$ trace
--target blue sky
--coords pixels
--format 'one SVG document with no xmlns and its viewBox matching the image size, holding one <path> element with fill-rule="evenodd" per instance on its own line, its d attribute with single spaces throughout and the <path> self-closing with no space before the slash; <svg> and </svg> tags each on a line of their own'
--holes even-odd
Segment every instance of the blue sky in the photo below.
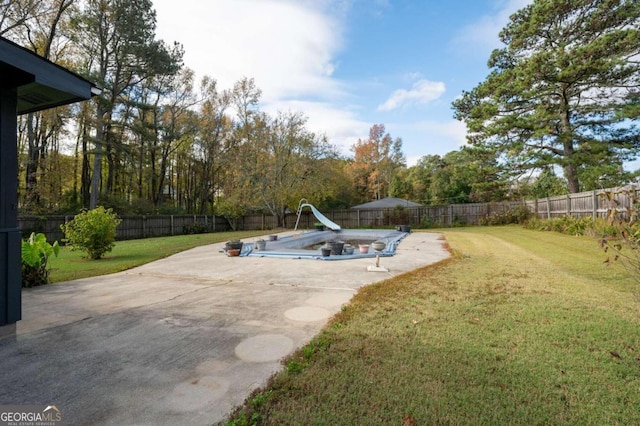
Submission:
<svg viewBox="0 0 640 426">
<path fill-rule="evenodd" d="M 254 78 L 262 93 L 261 109 L 274 115 L 279 111 L 301 111 L 308 119 L 308 129 L 323 134 L 346 155 L 358 138 L 367 139 L 370 126 L 382 123 L 393 138 L 401 138 L 408 165 L 413 165 L 422 155 L 443 154 L 460 148 L 465 142 L 465 126 L 453 118 L 451 103 L 465 90 L 470 90 L 485 78 L 489 71 L 486 64 L 492 49 L 502 47 L 497 37 L 512 13 L 528 4 L 530 0 L 180 0 L 154 0 L 158 23 L 157 36 L 167 42 L 179 41 L 185 48 L 185 65 L 193 69 L 198 77 L 207 75 L 216 79 L 222 89 L 230 88 L 243 77 Z"/>
</svg>

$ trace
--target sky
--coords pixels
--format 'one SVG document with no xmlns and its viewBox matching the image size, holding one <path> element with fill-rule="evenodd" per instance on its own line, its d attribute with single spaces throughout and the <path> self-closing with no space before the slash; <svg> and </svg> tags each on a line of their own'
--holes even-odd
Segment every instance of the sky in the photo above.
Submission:
<svg viewBox="0 0 640 426">
<path fill-rule="evenodd" d="M 367 140 L 372 124 L 382 124 L 393 139 L 400 138 L 408 166 L 414 165 L 424 155 L 442 155 L 461 148 L 465 143 L 466 126 L 453 117 L 452 103 L 462 92 L 471 90 L 486 78 L 489 72 L 487 61 L 493 49 L 504 47 L 497 36 L 512 14 L 533 0 L 188 0 L 153 0 L 157 16 L 156 37 L 168 43 L 180 42 L 185 48 L 184 65 L 194 70 L 198 79 L 206 75 L 216 79 L 220 89 L 231 89 L 234 83 L 245 77 L 254 79 L 262 94 L 259 108 L 273 116 L 280 112 L 302 112 L 307 118 L 307 129 L 323 135 L 345 155 L 352 155 L 351 147 L 360 139 Z"/>
</svg>

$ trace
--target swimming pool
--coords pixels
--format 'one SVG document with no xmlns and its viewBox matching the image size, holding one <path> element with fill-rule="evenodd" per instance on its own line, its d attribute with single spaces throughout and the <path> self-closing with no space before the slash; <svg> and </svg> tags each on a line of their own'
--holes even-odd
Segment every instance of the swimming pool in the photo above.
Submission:
<svg viewBox="0 0 640 426">
<path fill-rule="evenodd" d="M 267 241 L 265 250 L 257 250 L 252 243 L 245 243 L 240 256 L 263 257 L 271 257 L 328 260 L 343 260 L 359 258 L 367 258 L 379 256 L 393 256 L 399 243 L 409 233 L 396 230 L 372 229 L 340 229 L 342 230 L 312 231 L 304 231 L 291 235 L 280 237 L 274 241 Z M 319 248 L 310 248 L 322 245 L 328 241 L 350 242 L 354 247 L 354 253 L 323 256 Z M 366 253 L 360 253 L 358 244 L 370 244 L 375 241 L 385 242 L 384 250 L 376 251 L 371 246 Z"/>
</svg>

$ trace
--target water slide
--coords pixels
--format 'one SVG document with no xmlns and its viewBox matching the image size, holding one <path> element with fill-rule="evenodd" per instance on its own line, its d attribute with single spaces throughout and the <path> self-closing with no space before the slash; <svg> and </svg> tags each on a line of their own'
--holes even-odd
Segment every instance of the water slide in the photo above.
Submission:
<svg viewBox="0 0 640 426">
<path fill-rule="evenodd" d="M 303 207 L 308 206 L 311 210 L 316 219 L 329 229 L 334 230 L 339 230 L 342 228 L 338 224 L 334 223 L 316 209 L 312 204 L 304 203 L 299 206 L 298 213 L 298 219 Z M 297 223 L 296 226 L 297 228 Z"/>
</svg>

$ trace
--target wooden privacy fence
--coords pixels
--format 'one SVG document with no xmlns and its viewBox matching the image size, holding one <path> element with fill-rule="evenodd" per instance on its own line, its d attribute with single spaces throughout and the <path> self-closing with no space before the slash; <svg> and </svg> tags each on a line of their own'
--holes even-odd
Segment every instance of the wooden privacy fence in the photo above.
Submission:
<svg viewBox="0 0 640 426">
<path fill-rule="evenodd" d="M 445 227 L 457 225 L 478 225 L 482 219 L 493 215 L 505 213 L 516 207 L 525 205 L 535 216 L 544 219 L 558 218 L 566 216 L 583 217 L 605 217 L 613 206 L 623 213 L 633 204 L 640 190 L 640 186 L 632 185 L 621 188 L 613 188 L 519 202 L 482 203 L 435 206 L 371 209 L 348 209 L 324 211 L 324 215 L 344 228 L 385 227 L 400 225 Z M 231 227 L 228 221 L 222 217 L 202 215 L 155 215 L 153 216 L 121 216 L 122 223 L 118 226 L 116 238 L 120 240 L 177 235 L 201 232 L 230 231 Z M 20 217 L 18 221 L 24 237 L 33 231 L 45 233 L 50 241 L 61 240 L 64 236 L 59 226 L 74 216 L 44 216 L 42 217 Z M 237 219 L 236 228 L 240 230 L 259 230 L 276 229 L 278 220 L 272 215 L 254 214 Z M 298 229 L 312 229 L 317 219 L 308 211 L 303 211 L 298 222 Z M 285 228 L 292 229 L 296 226 L 297 216 L 294 212 L 285 217 Z"/>
<path fill-rule="evenodd" d="M 360 209 L 334 210 L 323 212 L 329 219 L 345 228 L 390 226 L 403 224 L 429 226 L 478 225 L 482 219 L 498 214 L 503 214 L 514 208 L 525 205 L 536 217 L 543 219 L 559 218 L 564 216 L 602 218 L 606 217 L 612 207 L 624 214 L 635 203 L 640 193 L 640 185 L 635 185 L 597 190 L 520 202 L 516 201 L 466 204 L 455 204 L 440 206 L 406 207 L 399 209 L 388 208 L 384 209 Z M 311 228 L 316 220 L 310 212 L 304 212 L 301 216 L 299 228 Z M 292 221 L 295 225 L 295 214 L 287 223 L 287 228 Z"/>
<path fill-rule="evenodd" d="M 622 214 L 625 215 L 630 208 L 634 207 L 640 190 L 640 186 L 636 184 L 623 187 L 612 188 L 545 198 L 532 201 L 526 201 L 525 204 L 538 218 L 545 219 L 557 218 L 566 216 L 581 217 L 605 218 L 613 208 Z"/>
<path fill-rule="evenodd" d="M 116 229 L 116 239 L 123 240 L 187 234 L 200 232 L 227 231 L 230 227 L 227 220 L 223 218 L 204 215 L 156 215 L 150 216 L 140 215 L 138 216 L 120 216 L 121 222 Z M 18 226 L 21 230 L 24 238 L 32 232 L 43 232 L 50 241 L 61 241 L 64 236 L 60 226 L 73 219 L 72 215 L 66 216 L 27 216 L 18 218 Z"/>
<path fill-rule="evenodd" d="M 481 218 L 493 213 L 505 211 L 519 203 L 487 203 L 483 204 L 464 204 L 396 209 L 354 209 L 332 210 L 322 213 L 343 228 L 384 227 L 400 225 L 414 225 L 451 226 L 457 224 L 477 224 Z M 165 215 L 141 216 L 120 216 L 121 222 L 116 231 L 116 239 L 123 240 L 187 234 L 206 231 L 207 232 L 228 231 L 232 228 L 226 218 L 201 215 Z M 43 232 L 50 241 L 61 241 L 64 236 L 59 226 L 73 219 L 72 215 L 66 216 L 25 216 L 18 219 L 19 227 L 22 231 L 23 236 L 27 236 L 32 232 Z M 253 214 L 237 219 L 236 228 L 240 230 L 265 230 L 277 228 L 277 220 L 273 215 Z M 301 214 L 297 229 L 312 229 L 317 220 L 308 210 Z M 296 226 L 297 215 L 292 213 L 285 217 L 285 228 L 292 229 Z"/>
<path fill-rule="evenodd" d="M 497 213 L 505 212 L 514 206 L 522 204 L 515 202 L 504 202 L 500 203 L 455 204 L 442 206 L 404 207 L 400 209 L 389 208 L 377 209 L 361 209 L 333 210 L 322 213 L 343 228 L 380 227 L 385 227 L 401 225 L 446 227 L 461 224 L 478 224 L 481 218 Z M 311 228 L 316 219 L 310 212 L 304 212 L 300 220 L 299 228 Z"/>
</svg>

